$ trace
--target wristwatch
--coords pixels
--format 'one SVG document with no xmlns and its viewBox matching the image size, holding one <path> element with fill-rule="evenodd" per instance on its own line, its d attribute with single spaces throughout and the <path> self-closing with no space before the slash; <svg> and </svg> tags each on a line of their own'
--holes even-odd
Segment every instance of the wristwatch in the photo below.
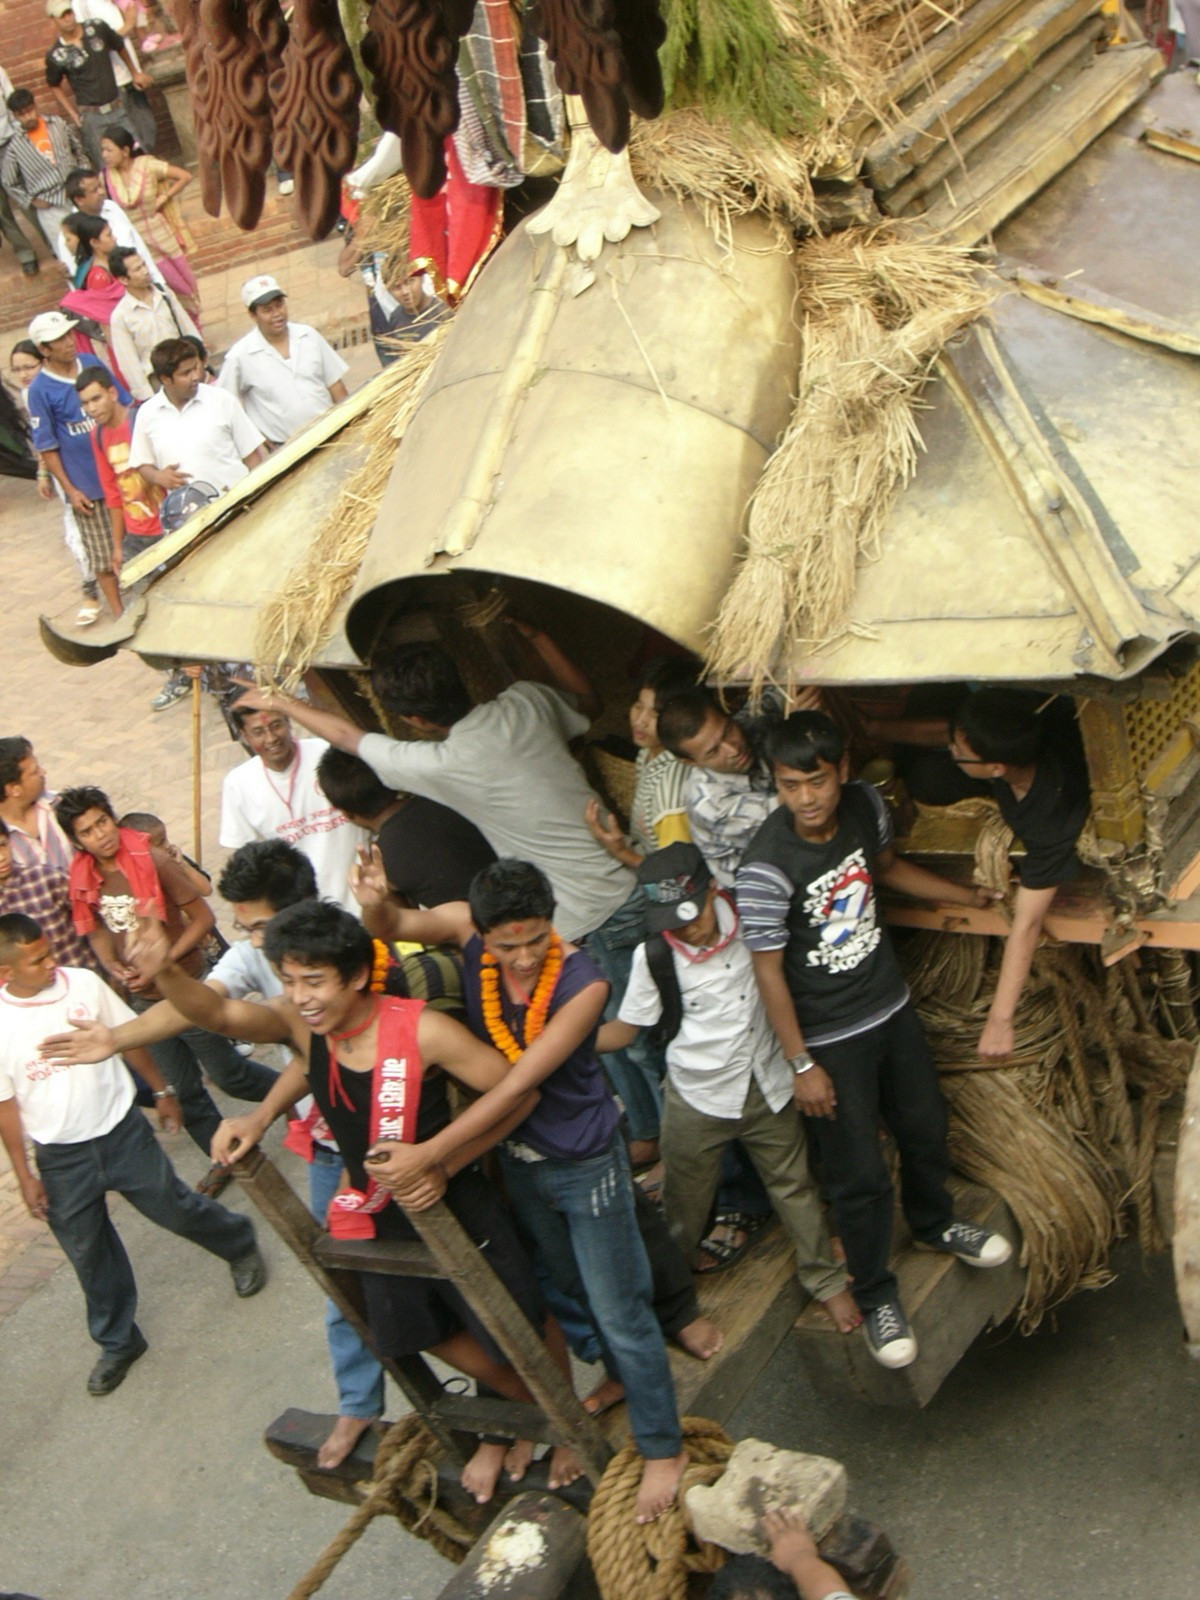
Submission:
<svg viewBox="0 0 1200 1600">
<path fill-rule="evenodd" d="M 788 1063 L 796 1077 L 812 1069 L 816 1064 L 814 1059 L 807 1050 L 803 1050 L 794 1056 L 789 1058 Z"/>
<path fill-rule="evenodd" d="M 153 1099 L 158 1100 L 168 1097 L 177 1097 L 177 1090 L 173 1085 L 167 1084 L 161 1089 L 152 1091 Z"/>
</svg>

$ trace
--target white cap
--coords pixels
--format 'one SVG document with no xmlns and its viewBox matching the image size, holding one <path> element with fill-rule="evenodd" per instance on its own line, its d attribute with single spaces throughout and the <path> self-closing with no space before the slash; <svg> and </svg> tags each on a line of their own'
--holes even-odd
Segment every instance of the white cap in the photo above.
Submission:
<svg viewBox="0 0 1200 1600">
<path fill-rule="evenodd" d="M 274 277 L 267 275 L 259 275 L 248 280 L 242 287 L 241 295 L 246 309 L 252 309 L 257 305 L 279 296 L 285 293 Z"/>
<path fill-rule="evenodd" d="M 47 0 L 46 13 L 49 17 L 57 19 L 67 12 L 73 10 L 72 0 Z"/>
<path fill-rule="evenodd" d="M 53 310 L 34 317 L 29 325 L 28 334 L 30 340 L 39 345 L 50 343 L 75 329 L 78 325 L 77 321 L 58 310 Z"/>
</svg>

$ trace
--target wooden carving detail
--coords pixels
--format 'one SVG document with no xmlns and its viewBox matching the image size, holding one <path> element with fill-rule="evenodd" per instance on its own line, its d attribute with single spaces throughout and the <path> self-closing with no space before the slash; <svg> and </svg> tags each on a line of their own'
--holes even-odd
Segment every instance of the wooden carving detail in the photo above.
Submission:
<svg viewBox="0 0 1200 1600">
<path fill-rule="evenodd" d="M 266 55 L 250 23 L 245 0 L 198 0 L 196 31 L 185 48 L 188 80 L 192 90 L 197 139 L 201 155 L 202 185 L 207 164 L 217 173 L 215 199 L 210 186 L 202 188 L 205 209 L 217 216 L 222 195 L 232 218 L 244 230 L 255 227 L 265 199 L 265 179 L 271 157 L 271 124 Z"/>
<path fill-rule="evenodd" d="M 536 0 L 530 14 L 533 25 L 544 38 L 560 89 L 581 99 L 591 125 L 602 144 L 615 153 L 628 143 L 631 110 L 648 117 L 657 116 L 663 106 L 663 84 L 656 51 L 667 34 L 657 0 Z"/>
<path fill-rule="evenodd" d="M 209 215 L 218 216 L 221 208 L 221 184 L 219 167 L 209 153 L 214 143 L 203 112 L 197 85 L 204 73 L 203 63 L 204 41 L 198 11 L 198 0 L 174 0 L 174 12 L 182 39 L 187 80 L 192 92 L 192 106 L 198 146 L 198 173 L 202 203 Z"/>
<path fill-rule="evenodd" d="M 281 166 L 295 175 L 297 207 L 310 238 L 321 239 L 331 230 L 339 214 L 341 179 L 354 163 L 358 143 L 360 84 L 335 0 L 296 0 L 283 57 L 282 81 L 273 82 L 276 157 Z"/>
<path fill-rule="evenodd" d="M 460 39 L 470 26 L 474 0 L 374 0 L 362 44 L 363 60 L 372 74 L 379 124 L 401 138 L 405 173 L 416 195 L 430 199 L 446 183 L 445 141 L 458 126 L 459 108 L 456 64 Z"/>
<path fill-rule="evenodd" d="M 279 0 L 246 0 L 247 13 L 250 26 L 260 43 L 266 60 L 269 86 L 273 105 L 281 80 L 284 51 L 288 41 L 288 24 Z"/>
</svg>

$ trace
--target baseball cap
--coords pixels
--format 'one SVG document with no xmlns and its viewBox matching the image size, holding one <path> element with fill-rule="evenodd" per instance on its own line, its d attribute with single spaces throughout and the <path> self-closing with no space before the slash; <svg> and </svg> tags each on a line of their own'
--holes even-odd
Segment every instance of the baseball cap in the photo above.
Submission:
<svg viewBox="0 0 1200 1600">
<path fill-rule="evenodd" d="M 284 295 L 284 291 L 273 276 L 259 275 L 244 283 L 241 293 L 243 302 L 247 309 L 251 309 L 270 300 Z"/>
<path fill-rule="evenodd" d="M 691 843 L 677 842 L 647 855 L 637 869 L 636 876 L 642 892 L 645 925 L 648 932 L 658 933 L 686 926 L 701 914 L 712 874 L 699 849 Z"/>
<path fill-rule="evenodd" d="M 47 0 L 46 13 L 49 17 L 57 19 L 67 12 L 73 10 L 72 0 Z"/>
<path fill-rule="evenodd" d="M 33 342 L 40 345 L 54 341 L 73 330 L 79 325 L 77 321 L 58 310 L 54 310 L 36 315 L 29 324 L 28 335 Z"/>
</svg>

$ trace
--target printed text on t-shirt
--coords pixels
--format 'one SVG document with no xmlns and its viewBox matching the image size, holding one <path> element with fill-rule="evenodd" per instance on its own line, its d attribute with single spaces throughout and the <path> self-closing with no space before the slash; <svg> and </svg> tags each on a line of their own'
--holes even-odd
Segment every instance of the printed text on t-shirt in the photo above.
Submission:
<svg viewBox="0 0 1200 1600">
<path fill-rule="evenodd" d="M 803 910 L 819 932 L 819 943 L 806 954 L 809 967 L 823 967 L 833 974 L 857 967 L 880 944 L 881 934 L 877 921 L 873 882 L 862 848 L 850 852 L 835 868 L 809 883 Z"/>
</svg>

